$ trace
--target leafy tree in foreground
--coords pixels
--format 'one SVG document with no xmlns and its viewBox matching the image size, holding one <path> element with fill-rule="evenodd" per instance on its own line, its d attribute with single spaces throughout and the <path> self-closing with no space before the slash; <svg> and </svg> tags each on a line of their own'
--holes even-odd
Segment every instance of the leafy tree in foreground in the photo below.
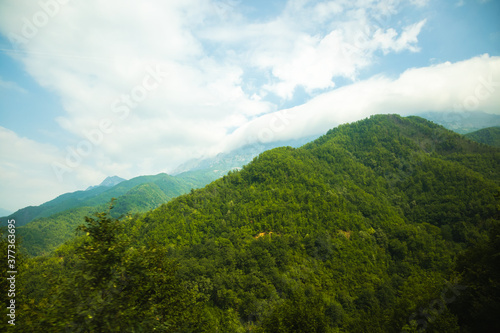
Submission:
<svg viewBox="0 0 500 333">
<path fill-rule="evenodd" d="M 70 248 L 61 262 L 64 267 L 64 273 L 54 277 L 55 281 L 47 301 L 42 301 L 29 310 L 35 318 L 27 318 L 26 323 L 31 326 L 25 328 L 30 331 L 68 332 L 202 332 L 201 324 L 201 308 L 196 305 L 197 293 L 193 290 L 188 290 L 175 276 L 177 265 L 167 258 L 165 248 L 152 246 L 136 248 L 131 246 L 129 238 L 124 233 L 125 223 L 111 217 L 109 211 L 86 217 L 86 224 L 78 228 L 85 233 L 82 243 L 75 248 Z M 210 329 L 205 322 L 203 328 Z M 55 272 L 53 267 L 49 274 Z"/>
</svg>

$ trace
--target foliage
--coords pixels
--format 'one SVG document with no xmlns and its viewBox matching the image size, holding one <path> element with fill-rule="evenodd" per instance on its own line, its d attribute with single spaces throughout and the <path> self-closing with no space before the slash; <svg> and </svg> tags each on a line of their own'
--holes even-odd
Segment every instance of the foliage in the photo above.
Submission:
<svg viewBox="0 0 500 333">
<path fill-rule="evenodd" d="M 498 149 L 473 142 L 418 117 L 379 116 L 333 129 L 317 140 L 297 149 L 284 147 L 266 151 L 238 172 L 233 172 L 199 190 L 193 190 L 149 212 L 119 219 L 109 211 L 86 218 L 80 235 L 46 256 L 28 259 L 23 269 L 23 302 L 27 308 L 22 319 L 29 331 L 75 331 L 94 332 L 119 330 L 123 332 L 159 331 L 260 332 L 386 332 L 417 331 L 454 332 L 496 324 L 486 309 L 497 310 L 498 199 L 500 176 L 500 154 Z M 462 296 L 449 297 L 450 281 L 460 281 L 468 287 Z M 149 188 L 144 187 L 138 190 L 146 205 Z"/>
<path fill-rule="evenodd" d="M 26 289 L 38 282 L 42 274 L 52 285 L 42 283 L 45 292 L 31 291 L 24 300 L 28 305 L 24 312 L 26 316 L 19 321 L 23 331 L 70 332 L 149 332 L 153 331 L 164 332 L 180 331 L 185 332 L 202 332 L 202 308 L 196 305 L 197 295 L 196 290 L 187 288 L 175 275 L 177 265 L 168 257 L 165 248 L 154 246 L 133 247 L 123 230 L 125 223 L 111 217 L 108 211 L 86 218 L 86 224 L 78 228 L 85 233 L 78 245 L 56 252 L 58 258 L 45 258 L 32 268 L 30 276 L 23 276 Z"/>
<path fill-rule="evenodd" d="M 497 314 L 500 313 L 500 223 L 495 223 L 489 231 L 489 239 L 485 242 L 479 242 L 469 249 L 459 257 L 457 264 L 457 270 L 461 273 L 462 279 L 461 283 L 467 286 L 460 298 L 453 308 L 459 319 L 460 326 L 464 328 L 464 332 L 497 332 L 500 327 L 500 319 Z"/>
<path fill-rule="evenodd" d="M 497 147 L 500 147 L 500 127 L 491 127 L 483 129 L 464 135 L 469 139 L 480 143 L 481 143 Z"/>
<path fill-rule="evenodd" d="M 201 187 L 213 180 L 195 176 L 175 177 L 162 173 L 154 176 L 140 176 L 120 183 L 111 187 L 100 186 L 89 189 L 85 191 L 78 191 L 61 195 L 54 199 L 39 206 L 32 206 L 26 207 L 10 215 L 9 218 L 15 218 L 18 226 L 24 226 L 36 219 L 47 218 L 59 213 L 83 207 L 97 207 L 98 210 L 102 209 L 110 199 L 119 197 L 117 205 L 122 206 L 122 210 L 127 209 L 129 205 L 131 210 L 145 211 L 155 208 L 160 204 L 165 202 L 181 194 L 187 193 L 192 188 L 196 188 Z M 138 193 L 144 193 L 144 186 L 149 187 L 148 195 L 152 201 L 143 206 L 141 205 L 145 202 Z M 2 218 L 0 225 L 6 225 L 7 218 Z"/>
<path fill-rule="evenodd" d="M 47 254 L 68 240 L 75 236 L 75 229 L 85 217 L 101 210 L 105 209 L 107 200 L 111 199 L 110 195 L 124 193 L 117 198 L 112 213 L 114 217 L 151 210 L 179 195 L 188 192 L 191 187 L 196 185 L 190 181 L 179 181 L 168 175 L 160 174 L 161 175 L 139 177 L 123 182 L 95 197 L 81 201 L 78 205 L 86 204 L 91 205 L 69 209 L 46 217 L 42 217 L 18 228 L 19 235 L 23 238 L 26 252 L 31 256 Z M 56 205 L 56 208 L 66 207 L 67 201 Z M 95 191 L 99 189 L 91 189 Z"/>
</svg>

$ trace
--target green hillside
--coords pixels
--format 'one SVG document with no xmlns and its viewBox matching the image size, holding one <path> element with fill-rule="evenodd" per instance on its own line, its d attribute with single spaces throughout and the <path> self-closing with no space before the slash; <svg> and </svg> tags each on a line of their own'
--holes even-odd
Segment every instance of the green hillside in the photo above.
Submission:
<svg viewBox="0 0 500 333">
<path fill-rule="evenodd" d="M 196 183 L 197 179 L 193 177 L 189 180 L 184 180 L 164 174 L 152 176 L 141 176 L 121 183 L 109 189 L 98 195 L 80 201 L 76 208 L 64 210 L 46 217 L 38 218 L 25 225 L 21 223 L 17 230 L 18 235 L 23 239 L 24 247 L 27 254 L 34 255 L 46 254 L 65 242 L 75 236 L 75 228 L 83 221 L 84 217 L 105 209 L 112 198 L 116 197 L 115 206 L 113 212 L 113 217 L 119 217 L 123 215 L 145 212 L 155 208 L 179 195 L 189 192 L 192 187 L 199 187 L 203 184 Z"/>
<path fill-rule="evenodd" d="M 78 207 L 97 206 L 107 203 L 111 198 L 123 195 L 136 186 L 148 183 L 158 183 L 161 187 L 167 197 L 171 198 L 187 192 L 193 187 L 199 187 L 205 185 L 205 183 L 197 183 L 196 177 L 189 182 L 187 182 L 165 174 L 160 174 L 153 176 L 140 176 L 127 181 L 124 181 L 112 187 L 102 187 L 104 186 L 95 187 L 86 191 L 78 191 L 61 195 L 54 199 L 39 206 L 32 206 L 21 209 L 6 218 L 2 219 L 2 225 L 6 225 L 6 220 L 15 218 L 18 226 L 25 225 L 38 218 L 48 217 L 54 214 Z"/>
<path fill-rule="evenodd" d="M 75 331 L 142 332 L 422 332 L 497 332 L 500 307 L 499 236 L 500 149 L 476 143 L 421 118 L 384 115 L 341 126 L 301 148 L 283 147 L 264 152 L 238 172 L 233 172 L 203 188 L 174 199 L 147 213 L 126 218 L 119 222 L 107 213 L 98 214 L 80 228 L 81 235 L 59 248 L 51 255 L 26 260 L 21 269 L 20 301 L 25 307 L 19 316 L 19 327 L 27 331 Z"/>
<path fill-rule="evenodd" d="M 96 196 L 107 190 L 105 187 L 98 187 L 87 191 L 78 191 L 64 194 L 50 201 L 38 206 L 29 206 L 21 209 L 0 220 L 0 225 L 5 227 L 8 219 L 16 219 L 16 220 L 20 226 L 24 225 L 37 218 L 49 216 L 56 213 L 79 206 L 85 206 L 80 204 L 91 197 Z"/>
<path fill-rule="evenodd" d="M 490 127 L 488 128 L 483 129 L 470 133 L 466 134 L 465 137 L 476 142 L 477 142 L 489 145 L 496 147 L 500 147 L 500 127 Z"/>
<path fill-rule="evenodd" d="M 37 219 L 26 225 L 18 227 L 17 232 L 23 243 L 25 252 L 31 256 L 42 255 L 49 253 L 62 244 L 75 236 L 75 229 L 80 225 L 84 218 L 106 208 L 107 204 L 102 204 L 94 206 L 74 208 L 45 217 Z M 167 196 L 156 183 L 146 183 L 134 187 L 125 194 L 117 198 L 113 212 L 113 216 L 118 217 L 130 213 L 144 212 L 156 208 L 163 203 L 168 202 L 172 197 Z M 186 191 L 178 193 L 185 193 Z"/>
<path fill-rule="evenodd" d="M 24 252 L 32 256 L 48 254 L 66 241 L 76 236 L 76 229 L 86 217 L 105 207 L 80 207 L 57 213 L 49 217 L 39 218 L 24 226 L 18 227 L 16 231 L 18 237 L 22 240 Z"/>
<path fill-rule="evenodd" d="M 40 206 L 23 208 L 2 221 L 5 226 L 7 219 L 15 219 L 18 227 L 18 234 L 24 241 L 24 247 L 27 254 L 34 256 L 48 253 L 75 235 L 74 230 L 81 222 L 85 216 L 104 209 L 112 198 L 117 198 L 113 212 L 113 217 L 149 211 L 170 200 L 195 188 L 199 188 L 220 177 L 220 173 L 215 173 L 210 169 L 200 169 L 198 170 L 188 171 L 174 177 L 163 173 L 152 176 L 140 176 L 111 187 L 96 187 L 86 191 L 79 191 L 65 194 Z M 33 216 L 37 217 L 32 220 Z"/>
</svg>

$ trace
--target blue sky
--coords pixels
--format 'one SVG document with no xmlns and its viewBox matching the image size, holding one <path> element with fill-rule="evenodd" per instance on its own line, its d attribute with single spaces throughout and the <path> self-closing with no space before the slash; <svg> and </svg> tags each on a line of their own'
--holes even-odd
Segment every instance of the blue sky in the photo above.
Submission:
<svg viewBox="0 0 500 333">
<path fill-rule="evenodd" d="M 140 175 L 171 171 L 188 159 L 230 150 L 255 141 L 289 139 L 321 133 L 341 123 L 358 120 L 375 113 L 413 114 L 422 111 L 483 111 L 500 114 L 500 94 L 495 91 L 500 77 L 500 1 L 468 0 L 446 1 L 415 0 L 253 1 L 221 0 L 148 1 L 48 0 L 39 1 L 0 1 L 0 207 L 13 211 L 28 205 L 38 205 L 62 193 L 86 188 L 113 174 L 128 178 Z"/>
</svg>

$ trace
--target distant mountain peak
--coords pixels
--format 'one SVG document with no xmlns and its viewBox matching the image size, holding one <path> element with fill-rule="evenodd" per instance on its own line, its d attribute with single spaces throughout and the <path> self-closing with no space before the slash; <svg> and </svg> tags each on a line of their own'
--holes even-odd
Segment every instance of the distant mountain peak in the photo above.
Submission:
<svg viewBox="0 0 500 333">
<path fill-rule="evenodd" d="M 110 176 L 106 178 L 99 186 L 105 186 L 109 187 L 114 186 L 126 180 L 120 177 L 116 176 Z"/>
<path fill-rule="evenodd" d="M 120 177 L 116 176 L 109 176 L 103 180 L 99 185 L 95 186 L 91 186 L 86 189 L 87 191 L 98 187 L 112 187 L 126 180 Z"/>
</svg>

